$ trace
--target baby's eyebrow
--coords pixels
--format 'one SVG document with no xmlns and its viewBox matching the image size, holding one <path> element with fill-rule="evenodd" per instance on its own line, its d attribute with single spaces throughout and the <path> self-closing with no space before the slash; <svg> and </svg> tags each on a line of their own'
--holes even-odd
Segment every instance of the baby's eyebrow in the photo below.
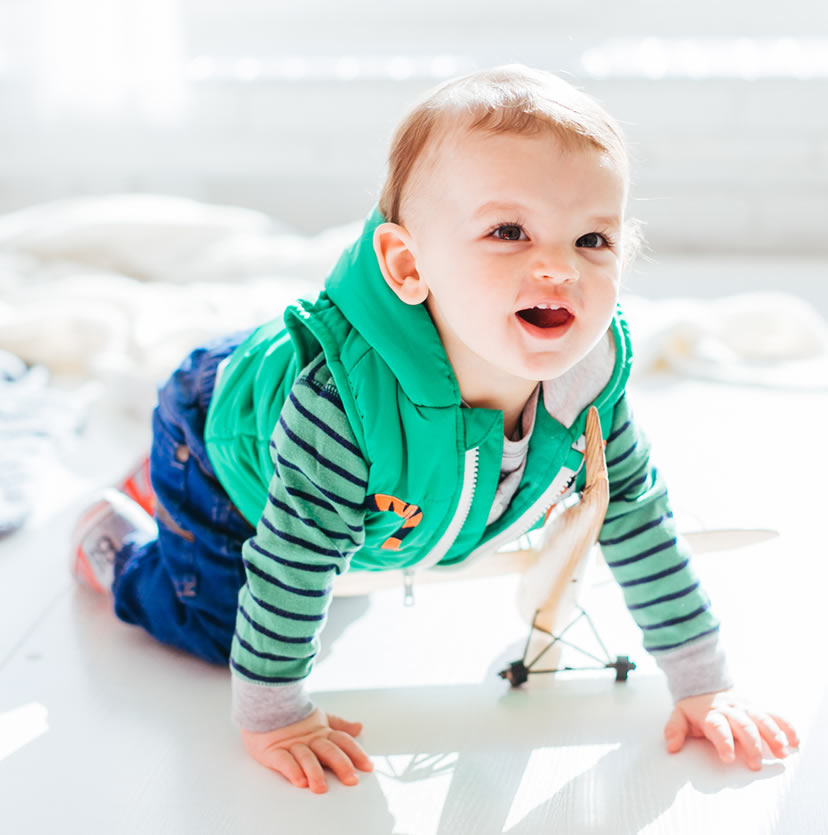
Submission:
<svg viewBox="0 0 828 835">
<path fill-rule="evenodd" d="M 594 216 L 590 217 L 590 222 L 597 224 L 608 226 L 620 226 L 621 222 L 620 216 L 615 215 L 604 215 L 600 216 Z"/>
<path fill-rule="evenodd" d="M 492 211 L 511 211 L 526 212 L 526 208 L 519 203 L 507 202 L 494 200 L 487 202 L 481 206 L 472 214 L 473 219 Z"/>
<path fill-rule="evenodd" d="M 495 211 L 502 212 L 514 212 L 518 214 L 527 214 L 528 210 L 525 206 L 517 202 L 510 202 L 497 200 L 493 200 L 485 203 L 476 209 L 471 217 L 475 219 L 482 215 Z M 615 227 L 621 226 L 621 217 L 616 214 L 610 214 L 608 215 L 594 215 L 589 218 L 589 222 L 594 224 Z"/>
</svg>

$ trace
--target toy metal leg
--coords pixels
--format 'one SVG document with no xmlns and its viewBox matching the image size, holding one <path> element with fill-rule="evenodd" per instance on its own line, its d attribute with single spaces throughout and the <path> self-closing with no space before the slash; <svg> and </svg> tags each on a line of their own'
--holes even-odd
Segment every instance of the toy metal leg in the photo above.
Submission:
<svg viewBox="0 0 828 835">
<path fill-rule="evenodd" d="M 509 681 L 511 687 L 519 687 L 527 681 L 530 675 L 534 674 L 605 669 L 614 669 L 616 674 L 615 681 L 627 681 L 629 672 L 636 668 L 635 663 L 630 661 L 629 656 L 618 656 L 612 660 L 586 611 L 579 609 L 579 613 L 557 636 L 537 626 L 536 619 L 532 625 L 523 656 L 520 660 L 512 662 L 507 668 L 499 672 L 500 677 Z M 602 666 L 577 667 L 565 666 L 552 669 L 537 669 L 536 665 L 549 650 L 559 643 L 567 645 L 597 662 Z M 593 634 L 604 652 L 606 660 L 602 659 L 564 639 L 563 635 L 581 618 L 585 618 Z M 528 652 L 532 639 L 536 632 L 542 632 L 549 636 L 550 640 L 543 649 L 530 660 L 528 660 Z"/>
</svg>

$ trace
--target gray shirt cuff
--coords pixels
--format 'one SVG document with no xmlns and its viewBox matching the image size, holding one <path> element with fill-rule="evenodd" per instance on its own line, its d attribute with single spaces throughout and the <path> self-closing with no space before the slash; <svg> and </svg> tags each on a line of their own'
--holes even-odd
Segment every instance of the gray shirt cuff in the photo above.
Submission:
<svg viewBox="0 0 828 835">
<path fill-rule="evenodd" d="M 687 697 L 724 690 L 734 686 L 727 664 L 727 660 L 717 632 L 672 650 L 652 655 L 666 676 L 669 689 L 674 702 Z"/>
<path fill-rule="evenodd" d="M 278 685 L 259 685 L 232 674 L 232 719 L 244 729 L 254 732 L 268 732 L 295 723 L 307 717 L 314 710 L 314 706 L 308 698 L 302 681 Z"/>
</svg>

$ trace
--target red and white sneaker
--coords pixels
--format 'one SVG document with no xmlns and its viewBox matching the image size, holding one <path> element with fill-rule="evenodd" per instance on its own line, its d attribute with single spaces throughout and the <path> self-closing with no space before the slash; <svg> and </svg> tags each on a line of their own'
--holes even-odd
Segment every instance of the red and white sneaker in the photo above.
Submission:
<svg viewBox="0 0 828 835">
<path fill-rule="evenodd" d="M 154 516 L 155 506 L 155 495 L 152 488 L 150 477 L 149 458 L 145 457 L 124 479 L 118 486 L 119 490 L 141 506 L 150 516 Z"/>
<path fill-rule="evenodd" d="M 107 489 L 82 515 L 76 524 L 71 539 L 71 571 L 78 581 L 101 593 L 105 593 L 110 590 L 114 577 L 114 565 L 115 557 L 129 535 L 141 531 L 151 536 L 156 534 L 157 528 L 153 519 L 135 502 L 117 490 Z"/>
</svg>

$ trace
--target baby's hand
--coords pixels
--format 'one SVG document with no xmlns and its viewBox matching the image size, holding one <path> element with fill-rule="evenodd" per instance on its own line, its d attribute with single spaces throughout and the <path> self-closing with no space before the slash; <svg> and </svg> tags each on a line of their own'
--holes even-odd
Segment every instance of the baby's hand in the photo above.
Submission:
<svg viewBox="0 0 828 835">
<path fill-rule="evenodd" d="M 317 707 L 308 717 L 294 724 L 268 732 L 258 733 L 242 729 L 242 740 L 247 750 L 257 762 L 281 774 L 297 787 L 309 787 L 313 793 L 324 793 L 328 788 L 322 765 L 327 765 L 345 785 L 356 785 L 359 781 L 354 767 L 366 772 L 372 770 L 373 764 L 355 738 L 362 730 L 362 723 L 349 722 L 333 715 L 327 715 Z"/>
<path fill-rule="evenodd" d="M 681 749 L 688 735 L 709 738 L 723 762 L 731 762 L 735 759 L 734 739 L 740 743 L 746 756 L 748 766 L 755 771 L 761 768 L 761 739 L 765 740 L 773 754 L 779 758 L 784 758 L 799 745 L 797 734 L 789 723 L 777 715 L 758 710 L 745 699 L 730 689 L 686 698 L 678 701 L 664 731 L 668 751 L 673 754 Z"/>
</svg>

